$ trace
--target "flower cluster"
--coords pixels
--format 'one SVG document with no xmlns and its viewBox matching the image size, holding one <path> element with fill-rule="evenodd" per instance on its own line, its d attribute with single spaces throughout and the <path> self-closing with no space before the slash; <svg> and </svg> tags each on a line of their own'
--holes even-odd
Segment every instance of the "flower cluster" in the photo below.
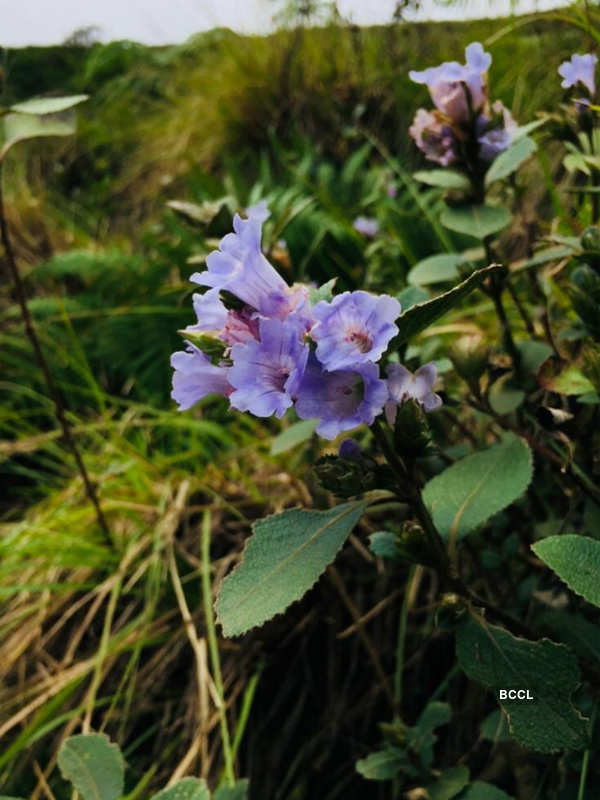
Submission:
<svg viewBox="0 0 600 800">
<path fill-rule="evenodd" d="M 490 105 L 487 78 L 487 73 L 492 60 L 491 55 L 485 52 L 481 44 L 475 41 L 466 47 L 466 63 L 447 62 L 420 72 L 411 70 L 409 77 L 415 82 L 427 86 L 435 107 L 431 112 L 421 108 L 417 111 L 409 133 L 427 159 L 445 166 L 462 162 L 471 145 L 475 145 L 478 157 L 488 163 L 510 145 L 517 126 L 510 113 L 499 100 Z"/>
<path fill-rule="evenodd" d="M 441 403 L 432 390 L 436 367 L 428 364 L 426 380 L 417 372 L 414 378 L 401 365 L 389 365 L 388 380 L 381 378 L 378 363 L 398 329 L 395 322 L 401 311 L 399 301 L 388 295 L 376 296 L 364 291 L 344 292 L 330 299 L 319 298 L 319 291 L 302 284 L 288 285 L 261 251 L 262 224 L 269 214 L 264 204 L 250 208 L 246 219 L 234 216 L 234 232 L 223 237 L 218 248 L 207 257 L 207 270 L 192 275 L 190 280 L 209 289 L 192 297 L 198 323 L 187 328 L 187 350 L 174 353 L 170 362 L 174 368 L 172 396 L 184 411 L 206 395 L 215 393 L 228 397 L 231 407 L 260 417 L 281 416 L 293 405 L 300 419 L 319 419 L 317 432 L 328 440 L 365 422 L 369 426 L 385 407 L 388 418 L 396 405 L 411 397 L 429 411 Z M 212 359 L 207 353 L 219 353 Z"/>
</svg>

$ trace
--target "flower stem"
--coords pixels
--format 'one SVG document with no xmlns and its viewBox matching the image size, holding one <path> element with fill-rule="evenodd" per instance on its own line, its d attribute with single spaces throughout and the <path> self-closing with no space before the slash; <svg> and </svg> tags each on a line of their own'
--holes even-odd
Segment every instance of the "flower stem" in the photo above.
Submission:
<svg viewBox="0 0 600 800">
<path fill-rule="evenodd" d="M 201 568 L 204 612 L 208 644 L 216 693 L 219 704 L 218 710 L 220 722 L 221 736 L 225 767 L 224 772 L 227 785 L 231 786 L 235 785 L 235 778 L 233 762 L 233 753 L 227 720 L 223 683 L 215 624 L 212 605 L 212 593 L 210 569 L 210 553 L 211 527 L 210 512 L 206 511 L 203 518 L 202 527 L 201 556 Z"/>
<path fill-rule="evenodd" d="M 54 404 L 56 417 L 62 430 L 63 438 L 68 448 L 71 452 L 84 485 L 85 491 L 94 509 L 97 521 L 106 541 L 112 548 L 113 542 L 109 527 L 100 505 L 94 484 L 90 478 L 68 421 L 64 401 L 51 373 L 49 365 L 42 350 L 41 346 L 28 305 L 24 286 L 19 271 L 8 228 L 5 209 L 3 191 L 3 163 L 0 158 L 0 236 L 5 253 L 8 266 L 14 282 L 17 299 L 19 304 L 26 334 L 31 342 L 35 357 L 40 368 L 50 396 Z"/>
</svg>

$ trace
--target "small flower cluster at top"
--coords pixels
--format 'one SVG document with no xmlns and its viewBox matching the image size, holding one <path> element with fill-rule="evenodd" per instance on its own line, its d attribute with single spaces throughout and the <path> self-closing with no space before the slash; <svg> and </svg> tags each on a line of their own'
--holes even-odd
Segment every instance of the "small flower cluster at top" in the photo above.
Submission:
<svg viewBox="0 0 600 800">
<path fill-rule="evenodd" d="M 590 98 L 580 98 L 576 100 L 577 103 L 586 106 L 590 105 L 590 99 L 593 99 L 595 92 L 595 69 L 597 61 L 597 56 L 589 53 L 584 55 L 577 54 L 573 54 L 569 61 L 562 62 L 557 71 L 562 78 L 561 86 L 566 89 L 574 87 L 578 84 L 583 85 L 588 91 Z"/>
<path fill-rule="evenodd" d="M 477 41 L 465 47 L 466 63 L 448 62 L 420 71 L 412 71 L 408 74 L 412 81 L 428 87 L 435 109 L 428 111 L 422 108 L 417 111 L 409 133 L 427 159 L 443 166 L 464 162 L 469 150 L 475 149 L 476 156 L 484 162 L 490 162 L 510 145 L 518 125 L 500 100 L 490 105 L 487 77 L 492 58 Z"/>
<path fill-rule="evenodd" d="M 376 296 L 365 291 L 344 292 L 330 299 L 319 299 L 319 291 L 303 284 L 288 285 L 263 254 L 261 247 L 262 225 L 269 214 L 264 203 L 248 209 L 246 220 L 235 214 L 233 230 L 206 259 L 207 270 L 191 275 L 191 281 L 210 288 L 204 293 L 192 295 L 198 322 L 184 330 L 189 336 L 186 350 L 172 354 L 171 364 L 174 369 L 172 396 L 183 411 L 208 394 L 218 394 L 228 397 L 231 407 L 262 417 L 274 415 L 281 418 L 292 405 L 300 419 L 318 419 L 317 432 L 328 440 L 363 423 L 370 425 L 384 409 L 390 423 L 394 418 L 397 405 L 411 397 L 428 412 L 442 405 L 440 397 L 432 391 L 437 375 L 434 364 L 423 365 L 414 375 L 400 364 L 388 364 L 387 380 L 381 378 L 378 363 L 398 329 L 394 322 L 402 310 L 398 301 L 389 295 Z M 212 359 L 202 347 L 206 338 L 219 345 L 219 354 Z"/>
</svg>

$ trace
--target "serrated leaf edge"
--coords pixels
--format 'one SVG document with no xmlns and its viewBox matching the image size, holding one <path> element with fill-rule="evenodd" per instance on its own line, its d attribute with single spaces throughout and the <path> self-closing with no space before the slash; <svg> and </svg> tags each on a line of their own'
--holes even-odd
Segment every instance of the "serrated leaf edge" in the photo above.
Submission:
<svg viewBox="0 0 600 800">
<path fill-rule="evenodd" d="M 282 512 L 276 512 L 253 522 L 251 527 L 253 533 L 245 540 L 239 563 L 234 568 L 222 581 L 213 607 L 216 617 L 216 622 L 222 626 L 224 637 L 229 638 L 243 635 L 250 630 L 262 628 L 268 622 L 284 614 L 290 606 L 302 599 L 317 583 L 323 575 L 324 570 L 317 577 L 300 598 L 293 600 L 278 612 L 267 618 L 261 623 L 257 625 L 252 625 L 235 632 L 227 633 L 223 624 L 218 608 L 222 589 L 228 579 L 232 577 L 239 568 L 243 565 L 249 544 L 256 534 L 255 526 L 272 518 L 278 516 L 287 511 L 300 510 L 298 511 L 319 512 L 324 513 L 330 509 L 305 509 L 300 506 L 288 509 L 286 509 Z M 354 506 L 363 505 L 365 508 L 369 503 L 365 501 L 358 501 L 342 505 Z M 344 540 L 335 552 L 332 561 L 333 561 L 344 545 L 346 540 Z M 332 522 L 338 522 L 345 514 Z M 349 508 L 347 513 L 351 513 Z"/>
<path fill-rule="evenodd" d="M 112 751 L 116 753 L 124 773 L 125 770 L 125 762 L 120 747 L 114 742 L 112 742 L 106 734 L 101 732 L 93 732 L 90 734 L 80 734 L 83 736 L 87 736 L 100 737 L 104 739 Z M 58 765 L 61 773 L 64 778 L 73 784 L 73 785 L 79 792 L 80 788 L 75 783 L 72 778 L 66 775 L 65 774 L 60 763 L 60 753 L 67 745 L 71 737 L 68 737 L 62 744 L 59 750 L 59 754 Z M 93 777 L 87 764 L 83 761 L 83 765 L 89 774 Z M 77 756 L 78 760 L 82 760 L 76 751 L 72 751 Z M 102 800 L 99 795 L 98 794 L 99 800 Z"/>
</svg>

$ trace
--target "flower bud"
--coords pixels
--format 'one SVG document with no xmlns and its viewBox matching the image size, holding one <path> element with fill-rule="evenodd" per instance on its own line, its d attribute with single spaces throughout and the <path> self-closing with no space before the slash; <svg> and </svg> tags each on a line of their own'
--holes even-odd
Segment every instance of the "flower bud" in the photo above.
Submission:
<svg viewBox="0 0 600 800">
<path fill-rule="evenodd" d="M 571 276 L 572 284 L 568 292 L 575 310 L 591 336 L 596 340 L 600 340 L 600 316 L 598 309 L 600 302 L 600 276 L 587 264 L 582 264 L 575 269 Z"/>
<path fill-rule="evenodd" d="M 352 497 L 375 488 L 375 475 L 369 460 L 356 460 L 332 455 L 328 455 L 319 459 L 314 468 L 318 479 L 323 487 L 327 490 L 342 498 Z"/>
<path fill-rule="evenodd" d="M 469 385 L 474 392 L 478 394 L 479 386 L 479 380 L 484 373 L 488 364 L 489 350 L 480 334 L 467 334 L 454 341 L 450 349 L 449 356 L 456 371 Z"/>
<path fill-rule="evenodd" d="M 414 459 L 431 454 L 432 448 L 431 434 L 425 411 L 419 403 L 412 399 L 408 399 L 397 407 L 394 431 L 394 444 L 397 451 L 401 456 Z"/>
</svg>

